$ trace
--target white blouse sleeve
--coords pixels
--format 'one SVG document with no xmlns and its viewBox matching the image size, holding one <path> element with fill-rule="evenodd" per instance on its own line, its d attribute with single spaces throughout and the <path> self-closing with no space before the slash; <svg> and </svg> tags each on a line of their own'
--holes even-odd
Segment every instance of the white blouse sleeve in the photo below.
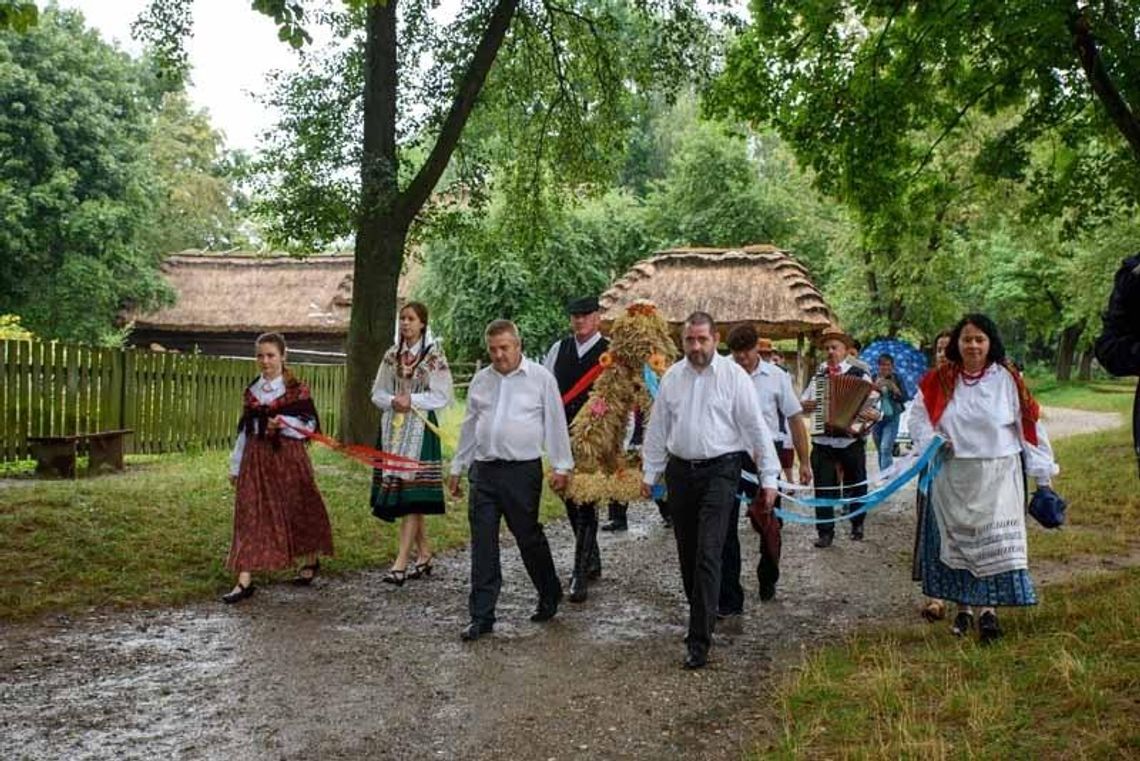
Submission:
<svg viewBox="0 0 1140 761">
<path fill-rule="evenodd" d="M 1038 486 L 1046 486 L 1050 484 L 1052 476 L 1058 474 L 1061 468 L 1056 464 L 1048 436 L 1043 425 L 1038 421 L 1036 425 L 1038 443 L 1034 445 L 1025 440 L 1023 433 L 1021 437 L 1022 443 L 1022 450 L 1025 460 L 1025 470 L 1027 475 L 1033 477 Z M 1019 432 L 1021 427 L 1019 418 L 1018 424 Z"/>
<path fill-rule="evenodd" d="M 908 415 L 908 428 L 915 451 L 920 452 L 924 451 L 933 437 L 934 431 L 924 400 L 921 388 L 916 393 L 913 402 L 910 406 Z"/>
<path fill-rule="evenodd" d="M 382 411 L 390 410 L 394 395 L 390 389 L 394 388 L 394 376 L 391 366 L 382 359 L 372 388 L 371 399 L 374 405 Z"/>
<path fill-rule="evenodd" d="M 234 448 L 231 453 L 229 460 L 229 475 L 235 477 L 240 473 L 240 467 L 246 441 L 246 436 L 244 431 L 240 431 L 238 435 Z"/>
<path fill-rule="evenodd" d="M 439 410 L 448 406 L 453 398 L 453 380 L 448 366 L 442 354 L 437 354 L 438 360 L 435 367 L 429 371 L 427 391 L 410 394 L 412 407 L 422 410 Z"/>
</svg>

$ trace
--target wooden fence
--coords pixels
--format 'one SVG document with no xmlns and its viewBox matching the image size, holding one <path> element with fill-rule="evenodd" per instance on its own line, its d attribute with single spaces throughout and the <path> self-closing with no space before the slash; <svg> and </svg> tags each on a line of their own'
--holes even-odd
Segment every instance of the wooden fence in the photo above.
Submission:
<svg viewBox="0 0 1140 761">
<path fill-rule="evenodd" d="M 128 452 L 163 453 L 191 448 L 225 448 L 232 447 L 243 388 L 258 374 L 254 361 L 186 354 L 158 353 L 134 349 L 112 349 L 54 342 L 0 341 L 0 462 L 30 457 L 26 441 L 29 436 L 64 435 L 130 427 L 135 433 L 127 439 Z M 322 420 L 322 429 L 336 435 L 346 374 L 344 365 L 290 364 L 291 369 L 310 386 Z"/>
</svg>

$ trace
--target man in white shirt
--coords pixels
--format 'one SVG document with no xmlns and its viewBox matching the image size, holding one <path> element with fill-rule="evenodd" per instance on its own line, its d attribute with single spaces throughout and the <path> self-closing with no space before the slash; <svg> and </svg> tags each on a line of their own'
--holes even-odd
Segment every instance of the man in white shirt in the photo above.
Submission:
<svg viewBox="0 0 1140 761">
<path fill-rule="evenodd" d="M 517 327 L 509 320 L 493 320 L 484 333 L 492 365 L 476 373 L 468 389 L 467 408 L 447 487 L 454 498 L 462 497 L 460 474 L 469 467 L 469 519 L 471 535 L 472 588 L 469 597 L 470 622 L 460 634 L 468 642 L 494 630 L 495 607 L 501 586 L 499 547 L 500 516 L 505 517 L 540 599 L 531 621 L 542 622 L 554 617 L 563 594 L 543 528 L 538 519 L 543 479 L 542 455 L 544 448 L 553 469 L 551 487 L 559 494 L 566 489 L 574 466 L 566 421 L 556 381 L 544 367 L 523 357 Z"/>
<path fill-rule="evenodd" d="M 748 374 L 754 387 L 761 413 L 779 448 L 781 422 L 790 432 L 788 436 L 800 458 L 800 480 L 810 484 L 811 472 L 807 432 L 802 421 L 802 408 L 787 372 L 762 359 L 761 347 L 771 350 L 771 341 L 764 344 L 752 325 L 738 325 L 728 333 L 727 344 L 735 362 Z M 740 500 L 735 500 L 722 558 L 723 567 L 718 610 L 720 617 L 738 615 L 743 612 L 744 592 L 740 582 L 741 556 L 738 528 Z M 779 561 L 781 549 L 779 518 L 766 513 L 753 515 L 753 521 L 760 533 L 760 557 L 757 568 L 760 600 L 773 599 L 779 575 Z M 751 480 L 741 480 L 741 493 L 748 497 L 755 497 L 755 487 Z M 756 465 L 750 458 L 745 458 L 744 470 L 756 477 Z"/>
<path fill-rule="evenodd" d="M 858 497 L 867 494 L 865 435 L 865 427 L 861 433 L 833 430 L 812 437 L 811 466 L 818 496 L 834 497 L 840 494 L 844 497 Z M 837 328 L 829 328 L 819 338 L 828 360 L 817 370 L 817 376 L 846 375 L 864 378 L 870 383 L 869 373 L 849 360 L 849 352 L 855 343 L 851 337 Z M 814 547 L 825 548 L 832 546 L 835 532 L 834 509 L 830 507 L 816 507 L 818 537 Z M 819 405 L 813 377 L 800 397 L 805 413 L 813 413 Z M 860 422 L 868 424 L 878 419 L 877 394 L 873 393 L 857 416 Z M 864 514 L 851 518 L 851 540 L 860 541 L 864 538 Z M 854 512 L 860 507 L 859 503 L 850 503 L 846 512 Z"/>
<path fill-rule="evenodd" d="M 739 479 L 743 454 L 750 454 L 760 464 L 761 490 L 757 497 L 769 510 L 774 506 L 779 465 L 772 438 L 760 412 L 755 393 L 747 374 L 731 360 L 716 354 L 719 337 L 713 318 L 705 312 L 694 312 L 686 321 L 681 335 L 686 358 L 670 367 L 662 379 L 649 419 L 642 451 L 643 467 L 642 497 L 649 499 L 653 486 L 664 473 L 683 582 L 690 609 L 685 667 L 691 669 L 705 667 L 715 625 L 721 572 L 721 557 Z"/>
</svg>

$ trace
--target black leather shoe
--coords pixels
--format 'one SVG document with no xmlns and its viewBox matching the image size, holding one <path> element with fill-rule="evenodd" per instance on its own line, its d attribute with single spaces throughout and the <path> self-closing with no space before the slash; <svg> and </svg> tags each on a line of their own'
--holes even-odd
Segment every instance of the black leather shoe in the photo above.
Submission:
<svg viewBox="0 0 1140 761">
<path fill-rule="evenodd" d="M 864 530 L 862 526 L 852 526 L 850 536 L 851 540 L 856 541 L 862 541 L 864 538 Z"/>
<path fill-rule="evenodd" d="M 461 641 L 474 641 L 480 638 L 484 634 L 490 634 L 493 630 L 493 623 L 484 623 L 473 621 L 463 628 L 460 634 Z"/>
<path fill-rule="evenodd" d="M 813 543 L 816 548 L 826 548 L 832 546 L 834 539 L 834 534 L 823 534 L 818 536 L 817 540 Z"/>
<path fill-rule="evenodd" d="M 694 670 L 704 668 L 707 664 L 707 653 L 691 647 L 688 651 L 683 663 L 683 667 L 688 670 Z"/>
<path fill-rule="evenodd" d="M 569 596 L 568 598 L 570 602 L 578 603 L 586 601 L 588 596 L 587 585 L 586 579 L 581 576 L 576 575 L 571 578 L 569 589 Z"/>
<path fill-rule="evenodd" d="M 244 586 L 238 583 L 235 589 L 221 597 L 222 601 L 227 604 L 234 604 L 250 597 L 255 593 L 256 588 L 252 583 L 248 586 Z"/>
<path fill-rule="evenodd" d="M 601 531 L 612 532 L 622 532 L 628 530 L 628 523 L 625 521 L 618 522 L 620 521 L 612 520 L 601 526 Z"/>
<path fill-rule="evenodd" d="M 984 645 L 993 643 L 1002 637 L 1002 631 L 1000 627 L 995 613 L 991 611 L 986 611 L 981 614 L 978 620 L 979 643 Z"/>
<path fill-rule="evenodd" d="M 557 594 L 552 600 L 540 600 L 535 611 L 530 617 L 530 621 L 535 622 L 544 622 L 554 618 L 557 612 L 559 603 L 562 598 L 562 592 L 560 587 Z"/>
<path fill-rule="evenodd" d="M 759 599 L 762 601 L 770 601 L 775 597 L 776 591 L 776 584 L 773 582 L 765 581 L 761 581 L 759 585 Z"/>
</svg>

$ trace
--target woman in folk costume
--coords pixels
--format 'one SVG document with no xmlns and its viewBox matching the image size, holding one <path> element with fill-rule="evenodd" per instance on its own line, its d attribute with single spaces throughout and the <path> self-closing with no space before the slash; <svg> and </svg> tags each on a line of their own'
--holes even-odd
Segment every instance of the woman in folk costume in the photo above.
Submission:
<svg viewBox="0 0 1140 761">
<path fill-rule="evenodd" d="M 937 432 L 948 440 L 949 455 L 932 484 L 920 550 L 923 590 L 929 597 L 955 601 L 959 606 L 952 630 L 958 637 L 967 634 L 974 625 L 975 607 L 979 608 L 978 635 L 984 644 L 1002 636 L 994 607 L 1035 605 L 1038 598 L 1028 571 L 1023 470 L 1041 486 L 1047 486 L 1058 469 L 1045 431 L 1039 420 L 1039 408 L 1017 370 L 1007 358 L 995 324 L 983 314 L 964 316 L 951 333 L 946 362 L 925 374 L 909 417 L 911 435 L 920 452 Z"/>
<path fill-rule="evenodd" d="M 265 333 L 256 339 L 256 358 L 261 374 L 244 391 L 242 416 L 238 426 L 238 438 L 230 459 L 230 480 L 236 485 L 233 537 L 226 567 L 238 573 L 237 585 L 221 599 L 227 603 L 237 603 L 255 593 L 250 572 L 286 568 L 299 561 L 303 564 L 293 584 L 309 585 L 319 570 L 318 555 L 333 555 L 331 528 L 325 505 L 316 484 L 303 433 L 296 429 L 319 432 L 319 419 L 307 386 L 285 367 L 286 345 L 281 334 Z"/>
<path fill-rule="evenodd" d="M 373 514 L 388 523 L 402 517 L 398 555 L 382 581 L 400 586 L 408 579 L 431 574 L 432 556 L 425 531 L 425 514 L 444 514 L 445 506 L 442 484 L 442 451 L 439 436 L 424 421 L 425 417 L 434 426 L 438 425 L 435 411 L 446 407 L 452 401 L 453 381 L 442 349 L 427 335 L 428 310 L 421 302 L 409 302 L 399 312 L 399 340 L 383 356 L 372 390 L 372 402 L 383 412 L 377 446 L 385 452 L 421 461 L 423 467 L 412 470 L 375 470 L 371 495 Z M 411 563 L 412 546 L 417 548 L 417 559 Z"/>
</svg>

